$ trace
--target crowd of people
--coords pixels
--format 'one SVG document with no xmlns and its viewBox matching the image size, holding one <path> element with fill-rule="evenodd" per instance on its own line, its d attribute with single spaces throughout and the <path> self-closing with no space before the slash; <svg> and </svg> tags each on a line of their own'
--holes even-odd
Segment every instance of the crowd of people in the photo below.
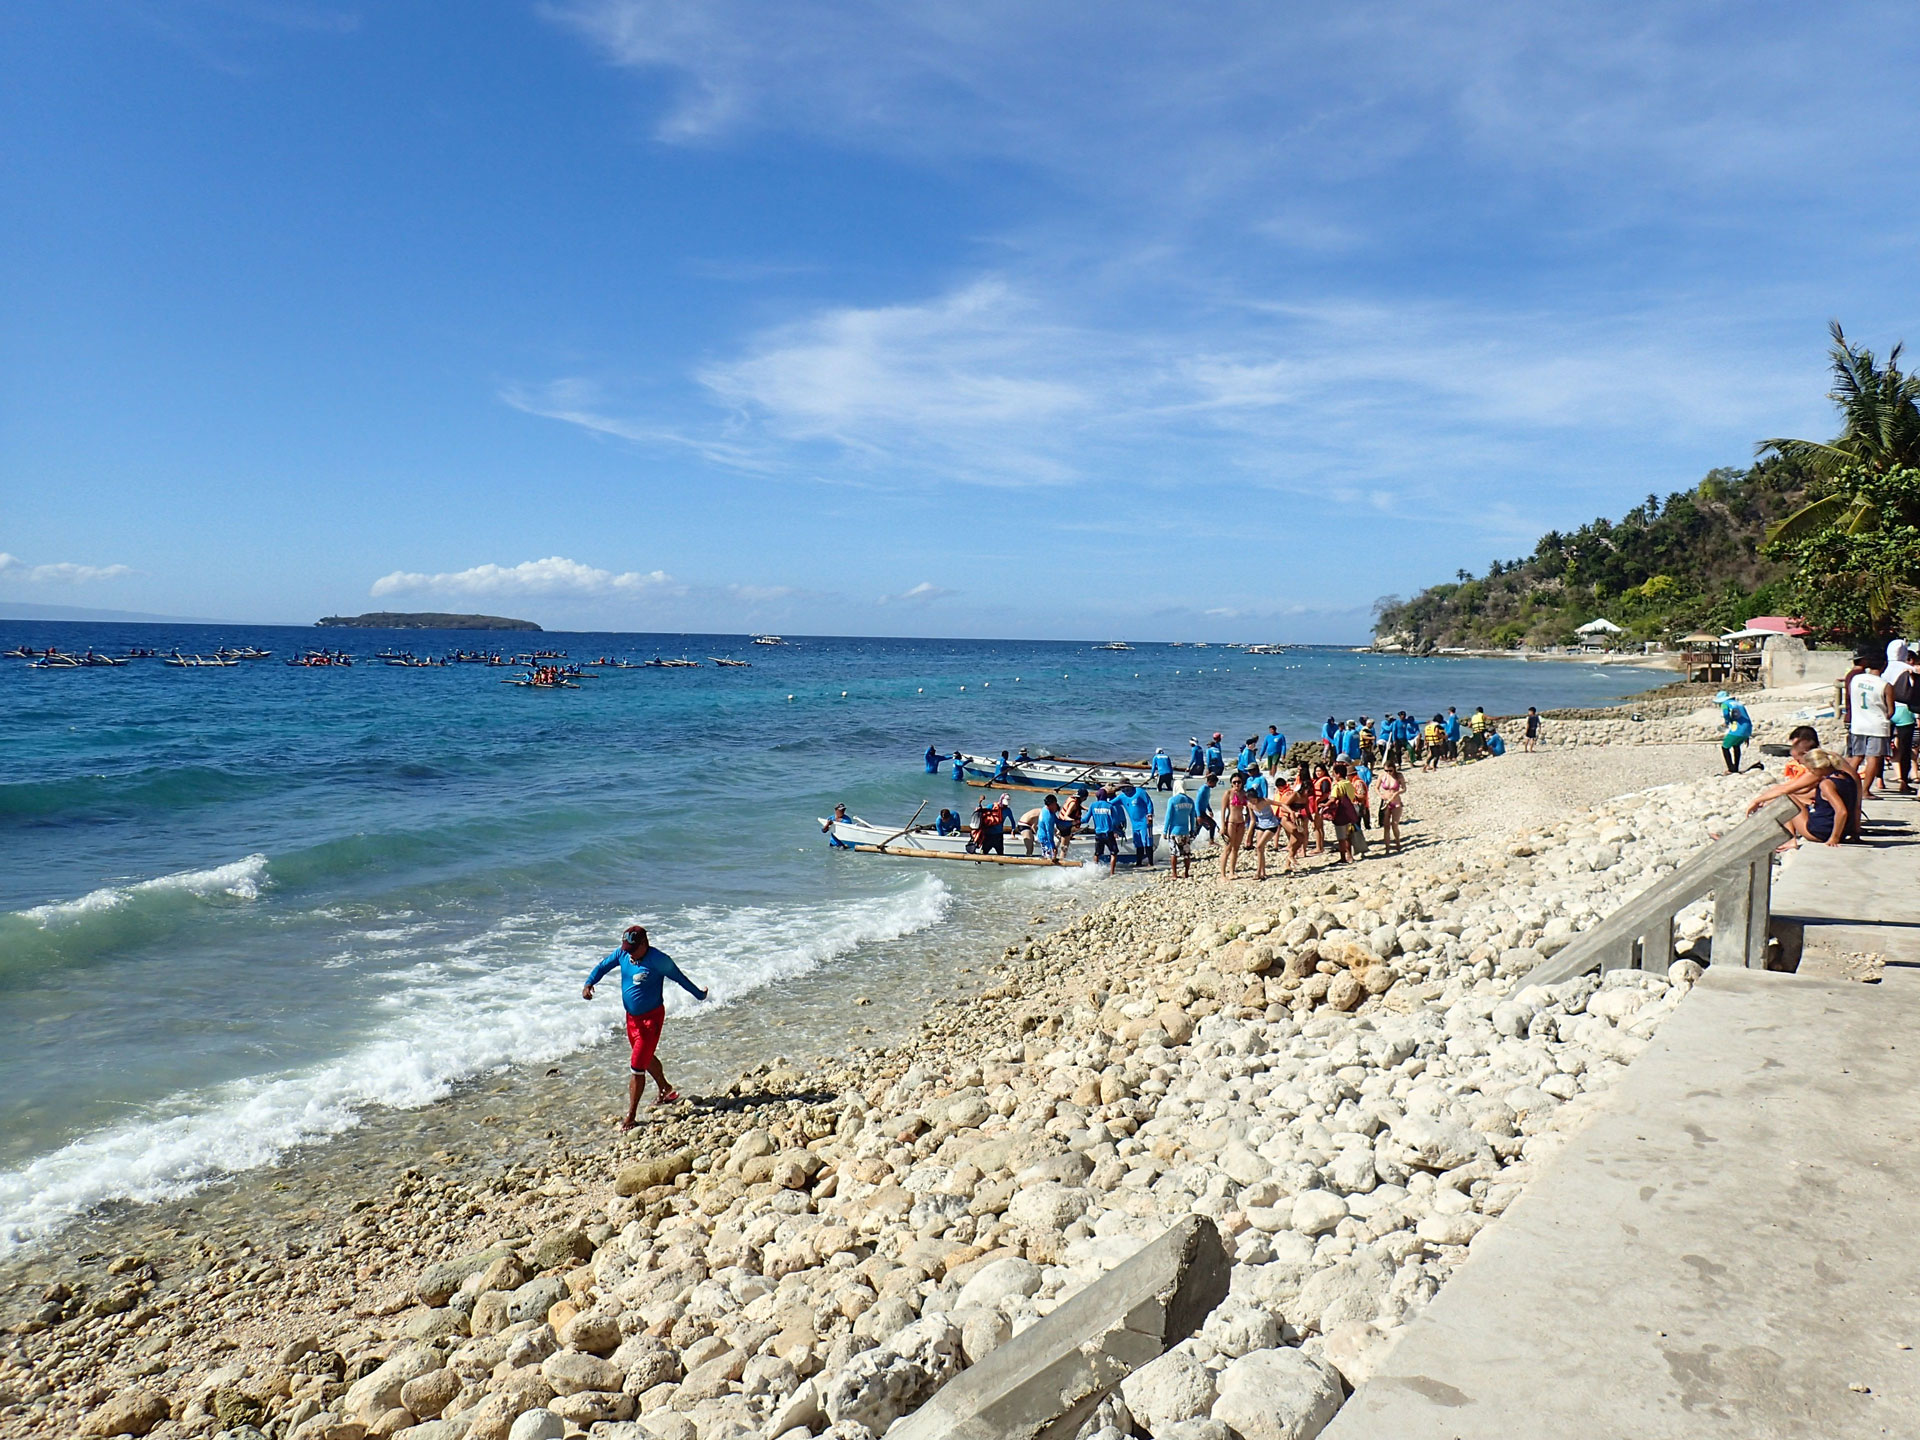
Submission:
<svg viewBox="0 0 1920 1440">
<path fill-rule="evenodd" d="M 1220 877 L 1234 879 L 1250 857 L 1254 880 L 1267 879 L 1270 864 L 1291 872 L 1310 856 L 1333 852 L 1342 865 L 1364 859 L 1375 842 L 1389 853 L 1400 851 L 1409 768 L 1468 763 L 1506 753 L 1498 723 L 1479 706 L 1464 718 L 1453 707 L 1422 724 L 1404 711 L 1382 717 L 1328 718 L 1317 741 L 1294 747 L 1275 724 L 1232 748 L 1217 731 L 1206 742 L 1192 736 L 1185 774 L 1195 785 L 1175 787 L 1175 763 L 1163 748 L 1154 752 L 1142 781 L 1068 785 L 1018 814 L 1010 794 L 983 797 L 966 819 L 954 809 L 942 810 L 936 828 L 943 835 L 967 832 L 967 853 L 1005 856 L 1009 840 L 1021 843 L 1027 856 L 1063 861 L 1076 841 L 1091 838 L 1094 864 L 1156 868 L 1165 841 L 1171 879 L 1191 876 L 1196 845 L 1203 836 L 1215 843 Z M 1533 750 L 1540 740 L 1541 716 L 1532 707 L 1522 719 L 1524 749 Z M 993 780 L 1012 781 L 1027 753 L 1003 754 Z M 925 761 L 931 774 L 946 757 L 930 747 Z M 1166 794 L 1162 814 L 1155 794 Z"/>
</svg>

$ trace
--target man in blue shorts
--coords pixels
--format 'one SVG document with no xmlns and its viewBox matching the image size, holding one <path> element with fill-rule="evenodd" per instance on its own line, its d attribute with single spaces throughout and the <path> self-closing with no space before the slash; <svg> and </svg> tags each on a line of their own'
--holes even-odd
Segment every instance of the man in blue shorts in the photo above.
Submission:
<svg viewBox="0 0 1920 1440">
<path fill-rule="evenodd" d="M 657 1087 L 656 1106 L 673 1103 L 681 1098 L 668 1082 L 656 1053 L 664 1022 L 663 984 L 669 978 L 700 1000 L 706 1000 L 711 992 L 694 985 L 666 953 L 650 946 L 645 928 L 635 924 L 625 931 L 619 948 L 602 959 L 591 971 L 582 990 L 583 999 L 592 1000 L 596 984 L 616 966 L 620 969 L 626 1029 L 630 1045 L 629 1106 L 619 1128 L 632 1130 L 646 1075 L 653 1077 Z"/>
</svg>

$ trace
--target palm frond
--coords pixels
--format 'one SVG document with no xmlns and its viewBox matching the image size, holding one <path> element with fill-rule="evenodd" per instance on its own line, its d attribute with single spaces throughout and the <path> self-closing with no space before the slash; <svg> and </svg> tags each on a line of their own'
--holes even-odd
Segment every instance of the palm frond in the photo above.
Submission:
<svg viewBox="0 0 1920 1440">
<path fill-rule="evenodd" d="M 1808 538 L 1834 523 L 1855 504 L 1853 497 L 1843 494 L 1836 494 L 1814 501 L 1782 520 L 1767 533 L 1768 544 L 1789 543 Z"/>
</svg>

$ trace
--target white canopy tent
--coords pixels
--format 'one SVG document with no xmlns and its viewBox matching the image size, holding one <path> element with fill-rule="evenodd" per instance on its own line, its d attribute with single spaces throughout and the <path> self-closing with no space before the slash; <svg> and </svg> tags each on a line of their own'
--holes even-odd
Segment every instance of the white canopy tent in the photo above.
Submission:
<svg viewBox="0 0 1920 1440">
<path fill-rule="evenodd" d="M 1612 634 L 1622 633 L 1624 628 L 1603 617 L 1588 622 L 1576 629 L 1576 634 L 1587 635 Z"/>
</svg>

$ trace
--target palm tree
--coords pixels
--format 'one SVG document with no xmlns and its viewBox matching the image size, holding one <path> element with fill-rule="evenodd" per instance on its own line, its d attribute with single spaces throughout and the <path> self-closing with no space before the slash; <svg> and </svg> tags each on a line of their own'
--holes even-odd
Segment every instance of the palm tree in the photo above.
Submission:
<svg viewBox="0 0 1920 1440">
<path fill-rule="evenodd" d="M 1877 475 L 1895 468 L 1920 466 L 1920 375 L 1902 374 L 1898 365 L 1904 344 L 1896 343 L 1882 368 L 1871 351 L 1848 343 L 1838 320 L 1830 323 L 1834 385 L 1828 396 L 1842 409 L 1843 432 L 1830 443 L 1784 438 L 1766 439 L 1756 448 L 1804 463 L 1819 474 L 1836 476 L 1849 468 Z M 1836 524 L 1849 535 L 1865 534 L 1880 526 L 1880 507 L 1856 488 L 1843 486 L 1783 519 L 1768 533 L 1769 542 L 1797 541 Z"/>
</svg>

